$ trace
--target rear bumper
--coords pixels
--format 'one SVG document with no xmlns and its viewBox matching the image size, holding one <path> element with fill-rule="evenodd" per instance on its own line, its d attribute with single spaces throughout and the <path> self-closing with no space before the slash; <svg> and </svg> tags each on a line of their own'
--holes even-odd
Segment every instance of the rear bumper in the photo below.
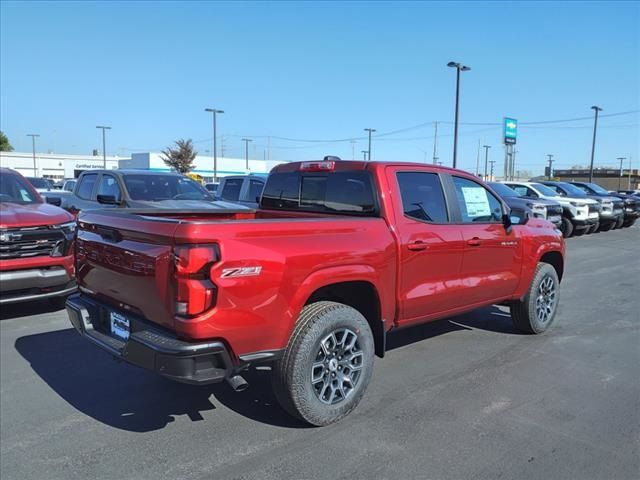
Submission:
<svg viewBox="0 0 640 480">
<path fill-rule="evenodd" d="M 41 268 L 32 268 L 17 270 L 10 270 L 0 271 L 0 304 L 5 304 L 49 298 L 68 295 L 76 291 L 76 285 L 72 274 L 63 266 L 52 266 Z"/>
<path fill-rule="evenodd" d="M 182 341 L 166 332 L 153 327 L 147 322 L 127 312 L 122 312 L 130 320 L 130 330 L 129 339 L 125 341 L 110 334 L 110 312 L 115 310 L 84 295 L 78 294 L 68 298 L 66 307 L 71 323 L 80 334 L 114 356 L 127 362 L 157 373 L 175 381 L 192 384 L 204 384 L 220 382 L 234 375 L 240 370 L 244 369 L 249 364 L 242 362 L 234 364 L 232 356 L 225 343 L 219 340 L 196 343 Z"/>
</svg>

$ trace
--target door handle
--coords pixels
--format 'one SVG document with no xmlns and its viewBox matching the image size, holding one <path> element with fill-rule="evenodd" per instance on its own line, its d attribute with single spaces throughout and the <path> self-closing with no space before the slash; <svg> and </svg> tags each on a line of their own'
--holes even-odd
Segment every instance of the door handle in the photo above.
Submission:
<svg viewBox="0 0 640 480">
<path fill-rule="evenodd" d="M 467 241 L 467 244 L 470 246 L 480 246 L 482 242 L 481 241 L 478 237 L 475 237 Z"/>
<path fill-rule="evenodd" d="M 408 249 L 414 251 L 419 251 L 424 250 L 428 248 L 428 244 L 422 241 L 415 241 L 417 242 L 409 243 L 407 246 Z"/>
</svg>

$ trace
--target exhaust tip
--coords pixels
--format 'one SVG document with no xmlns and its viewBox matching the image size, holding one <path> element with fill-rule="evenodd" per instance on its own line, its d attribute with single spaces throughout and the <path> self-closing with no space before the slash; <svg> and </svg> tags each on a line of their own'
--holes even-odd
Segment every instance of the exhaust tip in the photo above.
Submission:
<svg viewBox="0 0 640 480">
<path fill-rule="evenodd" d="M 226 379 L 228 384 L 230 385 L 233 390 L 237 392 L 241 392 L 247 389 L 249 385 L 242 376 L 238 375 L 231 376 Z"/>
</svg>

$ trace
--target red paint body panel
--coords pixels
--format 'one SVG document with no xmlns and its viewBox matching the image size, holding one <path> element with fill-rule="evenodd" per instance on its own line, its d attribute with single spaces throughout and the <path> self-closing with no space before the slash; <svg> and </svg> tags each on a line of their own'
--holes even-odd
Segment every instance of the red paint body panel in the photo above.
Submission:
<svg viewBox="0 0 640 480">
<path fill-rule="evenodd" d="M 555 251 L 564 256 L 564 242 L 551 223 L 533 219 L 526 225 L 506 229 L 500 224 L 435 225 L 413 219 L 404 215 L 395 173 L 400 170 L 425 171 L 475 177 L 456 170 L 409 163 L 335 162 L 339 170 L 367 169 L 372 172 L 380 206 L 380 217 L 364 217 L 263 210 L 248 214 L 186 214 L 164 211 L 142 215 L 110 211 L 81 213 L 77 243 L 78 281 L 82 291 L 117 307 L 127 309 L 176 332 L 182 338 L 192 340 L 223 339 L 237 356 L 260 351 L 280 349 L 286 346 L 300 311 L 313 293 L 323 286 L 352 281 L 368 282 L 378 294 L 380 315 L 388 329 L 448 316 L 481 306 L 522 296 L 530 283 L 536 263 L 545 252 Z M 207 270 L 216 292 L 215 306 L 193 319 L 176 315 L 176 287 L 173 250 L 177 245 L 217 245 L 219 259 Z M 243 267 L 262 267 L 258 275 L 224 277 L 224 272 L 237 272 Z M 300 164 L 287 164 L 274 168 L 276 172 L 294 171 Z"/>
</svg>

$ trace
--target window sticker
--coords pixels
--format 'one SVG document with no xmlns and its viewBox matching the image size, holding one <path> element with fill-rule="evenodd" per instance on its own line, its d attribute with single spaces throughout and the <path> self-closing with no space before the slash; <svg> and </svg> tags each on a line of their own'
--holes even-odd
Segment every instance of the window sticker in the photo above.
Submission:
<svg viewBox="0 0 640 480">
<path fill-rule="evenodd" d="M 467 216 L 473 218 L 478 217 L 491 216 L 491 211 L 489 202 L 485 189 L 478 187 L 461 187 L 467 211 Z"/>
</svg>

